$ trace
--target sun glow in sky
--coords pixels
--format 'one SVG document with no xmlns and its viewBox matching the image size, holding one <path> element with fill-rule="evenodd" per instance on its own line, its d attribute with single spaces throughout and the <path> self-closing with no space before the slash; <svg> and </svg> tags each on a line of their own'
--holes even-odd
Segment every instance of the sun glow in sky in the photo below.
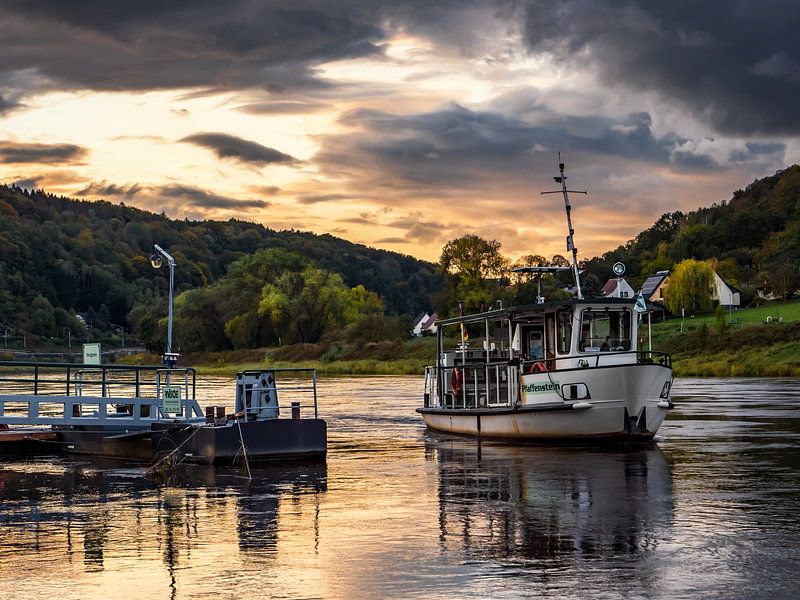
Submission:
<svg viewBox="0 0 800 600">
<path fill-rule="evenodd" d="M 755 178 L 767 175 L 798 161 L 800 120 L 794 107 L 800 91 L 800 53 L 784 19 L 766 20 L 754 6 L 730 15 L 722 1 L 689 11 L 664 4 L 645 9 L 622 3 L 592 6 L 569 0 L 556 6 L 543 2 L 445 2 L 430 6 L 410 0 L 390 3 L 238 2 L 224 11 L 209 1 L 163 8 L 124 1 L 100 9 L 93 3 L 78 2 L 69 10 L 54 0 L 19 3 L 2 1 L 7 18 L 0 25 L 7 49 L 0 61 L 0 181 L 79 198 L 121 202 L 185 219 L 249 219 L 277 229 L 292 228 L 337 235 L 361 243 L 436 261 L 445 241 L 469 232 L 500 241 L 508 255 L 564 253 L 564 217 L 560 197 L 538 194 L 553 188 L 559 150 L 563 153 L 572 186 L 591 193 L 573 198 L 577 245 L 584 259 L 615 247 L 653 223 L 662 213 L 720 202 Z M 705 19 L 697 12 L 716 11 L 717 19 Z M 748 47 L 734 43 L 747 30 Z M 771 13 L 794 10 L 778 2 Z"/>
</svg>

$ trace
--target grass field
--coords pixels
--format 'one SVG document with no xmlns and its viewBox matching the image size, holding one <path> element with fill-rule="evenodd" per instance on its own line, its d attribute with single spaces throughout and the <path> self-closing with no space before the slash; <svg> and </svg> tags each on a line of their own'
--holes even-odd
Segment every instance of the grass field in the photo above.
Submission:
<svg viewBox="0 0 800 600">
<path fill-rule="evenodd" d="M 772 325 L 779 325 L 781 320 L 785 323 L 800 321 L 800 299 L 795 301 L 770 303 L 761 307 L 741 309 L 731 312 L 726 312 L 726 322 L 730 323 L 733 329 L 766 323 L 768 316 L 772 318 Z M 663 323 L 653 323 L 653 342 L 654 348 L 658 348 L 668 339 L 681 333 L 681 318 L 673 318 Z M 700 327 L 705 323 L 709 328 L 714 329 L 717 322 L 715 314 L 705 314 L 692 317 L 688 316 L 683 320 L 684 333 Z"/>
</svg>

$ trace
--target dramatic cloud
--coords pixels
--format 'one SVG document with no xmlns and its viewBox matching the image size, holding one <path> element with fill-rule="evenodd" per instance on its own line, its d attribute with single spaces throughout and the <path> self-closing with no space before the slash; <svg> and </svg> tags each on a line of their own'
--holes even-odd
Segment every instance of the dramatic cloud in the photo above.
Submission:
<svg viewBox="0 0 800 600">
<path fill-rule="evenodd" d="M 652 134 L 650 117 L 647 113 L 634 114 L 621 121 L 604 117 L 550 116 L 537 125 L 489 111 L 477 112 L 455 104 L 438 111 L 412 115 L 399 115 L 373 110 L 360 110 L 349 113 L 341 121 L 354 132 L 325 138 L 315 161 L 338 172 L 345 168 L 382 173 L 390 184 L 400 179 L 430 186 L 451 186 L 492 177 L 499 171 L 518 173 L 538 154 L 548 150 L 550 163 L 557 150 L 599 154 L 666 164 L 679 168 L 687 161 L 682 154 L 673 152 L 684 140 L 671 136 L 659 139 Z"/>
<path fill-rule="evenodd" d="M 7 141 L 0 141 L 0 162 L 11 163 L 44 164 L 54 165 L 78 163 L 88 155 L 88 149 L 72 144 L 56 144 L 22 143 Z"/>
<path fill-rule="evenodd" d="M 302 195 L 298 197 L 298 202 L 301 204 L 313 204 L 339 201 L 344 200 L 350 200 L 349 196 L 341 194 L 332 194 L 314 194 Z"/>
<path fill-rule="evenodd" d="M 125 185 L 110 184 L 105 181 L 92 183 L 76 193 L 77 196 L 120 201 L 132 201 L 137 205 L 151 210 L 164 211 L 174 215 L 183 215 L 188 207 L 201 209 L 246 210 L 268 208 L 272 203 L 258 199 L 239 199 L 216 194 L 195 186 L 179 184 L 174 184 L 159 186 L 145 186 L 137 184 Z"/>
<path fill-rule="evenodd" d="M 267 3 L 238 0 L 222 3 L 205 0 L 162 3 L 121 0 L 110 3 L 78 1 L 65 4 L 57 0 L 3 0 L 0 4 L 4 14 L 0 29 L 4 42 L 4 51 L 0 57 L 0 71 L 29 69 L 64 86 L 99 90 L 154 89 L 195 87 L 228 88 L 260 87 L 277 92 L 330 85 L 316 78 L 312 65 L 327 61 L 381 53 L 378 45 L 386 36 L 374 22 L 377 12 L 366 8 L 359 2 L 337 2 L 329 6 L 312 1 L 280 0 Z"/>
<path fill-rule="evenodd" d="M 525 33 L 530 50 L 535 53 L 545 52 L 579 70 L 585 70 L 588 62 L 609 85 L 626 84 L 633 92 L 653 91 L 668 101 L 677 101 L 690 110 L 698 120 L 708 123 L 721 133 L 739 134 L 800 134 L 800 113 L 796 110 L 800 95 L 800 39 L 797 35 L 797 5 L 791 0 L 774 0 L 760 3 L 719 0 L 691 3 L 653 1 L 637 3 L 621 0 L 598 3 L 585 0 L 566 0 L 555 3 L 544 0 L 532 0 L 526 3 Z"/>
<path fill-rule="evenodd" d="M 109 183 L 105 181 L 93 182 L 75 194 L 82 197 L 109 198 L 121 198 L 130 199 L 136 196 L 144 190 L 139 184 L 133 184 L 126 186 Z"/>
<path fill-rule="evenodd" d="M 193 186 L 175 184 L 159 187 L 154 190 L 157 196 L 171 200 L 178 200 L 191 206 L 203 208 L 237 209 L 258 208 L 265 208 L 271 205 L 265 200 L 251 199 L 243 200 L 217 195 Z"/>
<path fill-rule="evenodd" d="M 11 100 L 10 100 L 2 95 L 0 95 L 0 116 L 11 111 L 12 110 L 19 107 L 20 104 Z"/>
<path fill-rule="evenodd" d="M 246 163 L 262 166 L 276 163 L 291 164 L 296 163 L 297 159 L 272 148 L 267 147 L 260 144 L 231 135 L 220 133 L 198 133 L 184 138 L 179 141 L 191 143 L 210 149 L 220 158 L 231 158 Z"/>
<path fill-rule="evenodd" d="M 531 0 L 268 0 L 192 1 L 0 0 L 2 48 L 0 63 L 0 180 L 23 182 L 63 194 L 116 200 L 183 218 L 228 218 L 242 214 L 271 226 L 340 232 L 350 238 L 436 259 L 445 240 L 470 232 L 501 241 L 506 252 L 563 253 L 564 215 L 558 196 L 540 196 L 553 185 L 559 151 L 566 162 L 572 186 L 591 192 L 573 200 L 582 256 L 604 251 L 633 236 L 664 213 L 728 199 L 731 191 L 800 160 L 800 38 L 795 34 L 797 7 L 788 0 L 768 0 L 761 4 L 715 0 L 694 4 L 647 1 Z M 79 146 L 52 142 L 79 140 Z"/>
</svg>

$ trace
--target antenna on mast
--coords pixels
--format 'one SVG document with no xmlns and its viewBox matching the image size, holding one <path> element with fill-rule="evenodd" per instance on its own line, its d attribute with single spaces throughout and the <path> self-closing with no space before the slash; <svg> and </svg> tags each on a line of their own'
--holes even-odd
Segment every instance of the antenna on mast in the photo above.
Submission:
<svg viewBox="0 0 800 600">
<path fill-rule="evenodd" d="M 564 172 L 565 166 L 561 159 L 561 155 L 559 151 L 558 155 L 560 175 L 554 177 L 555 182 L 561 185 L 561 190 L 541 192 L 542 195 L 548 194 L 563 193 L 568 228 L 567 245 L 567 251 L 572 253 L 572 265 L 577 292 L 578 299 L 583 299 L 583 296 L 580 284 L 577 257 L 577 250 L 574 243 L 574 230 L 571 218 L 571 207 L 568 193 L 575 193 L 588 194 L 587 191 L 568 190 L 566 183 L 567 177 Z"/>
</svg>

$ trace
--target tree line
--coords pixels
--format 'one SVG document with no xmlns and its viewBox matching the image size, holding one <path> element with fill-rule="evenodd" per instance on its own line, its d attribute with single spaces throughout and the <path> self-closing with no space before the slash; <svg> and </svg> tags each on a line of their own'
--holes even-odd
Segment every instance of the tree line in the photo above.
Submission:
<svg viewBox="0 0 800 600">
<path fill-rule="evenodd" d="M 206 315 L 195 309 L 205 340 L 215 337 L 215 347 L 235 347 L 272 338 L 268 315 L 277 315 L 278 300 L 258 311 L 263 298 L 241 293 L 234 287 L 225 288 L 230 299 L 223 302 L 222 281 L 230 275 L 240 284 L 247 270 L 261 268 L 258 251 L 270 249 L 284 251 L 302 275 L 303 286 L 314 286 L 320 281 L 317 269 L 326 273 L 320 286 L 324 289 L 343 287 L 379 297 L 386 318 L 401 318 L 430 308 L 433 296 L 442 290 L 442 279 L 435 265 L 405 255 L 370 248 L 331 236 L 295 231 L 275 231 L 261 225 L 233 219 L 225 222 L 176 220 L 120 204 L 79 201 L 0 184 L 0 344 L 21 347 L 23 338 L 27 344 L 64 344 L 68 341 L 103 341 L 117 345 L 134 338 L 154 349 L 164 350 L 159 340 L 167 333 L 160 323 L 167 316 L 168 270 L 153 270 L 148 259 L 156 242 L 172 254 L 178 265 L 175 271 L 176 312 L 187 314 L 192 303 L 220 302 Z M 259 295 L 266 283 L 274 286 L 276 300 L 281 290 L 295 289 L 302 284 L 279 274 L 257 286 Z M 297 332 L 274 331 L 282 339 L 309 339 L 320 326 L 312 324 Z M 190 328 L 184 339 L 192 345 L 200 332 Z M 332 305 L 341 306 L 339 292 L 329 299 Z M 326 316 L 323 321 L 341 324 L 342 319 Z M 238 298 L 247 309 L 231 306 Z M 352 306 L 341 310 L 352 316 Z M 254 321 L 258 333 L 250 333 Z"/>
</svg>

